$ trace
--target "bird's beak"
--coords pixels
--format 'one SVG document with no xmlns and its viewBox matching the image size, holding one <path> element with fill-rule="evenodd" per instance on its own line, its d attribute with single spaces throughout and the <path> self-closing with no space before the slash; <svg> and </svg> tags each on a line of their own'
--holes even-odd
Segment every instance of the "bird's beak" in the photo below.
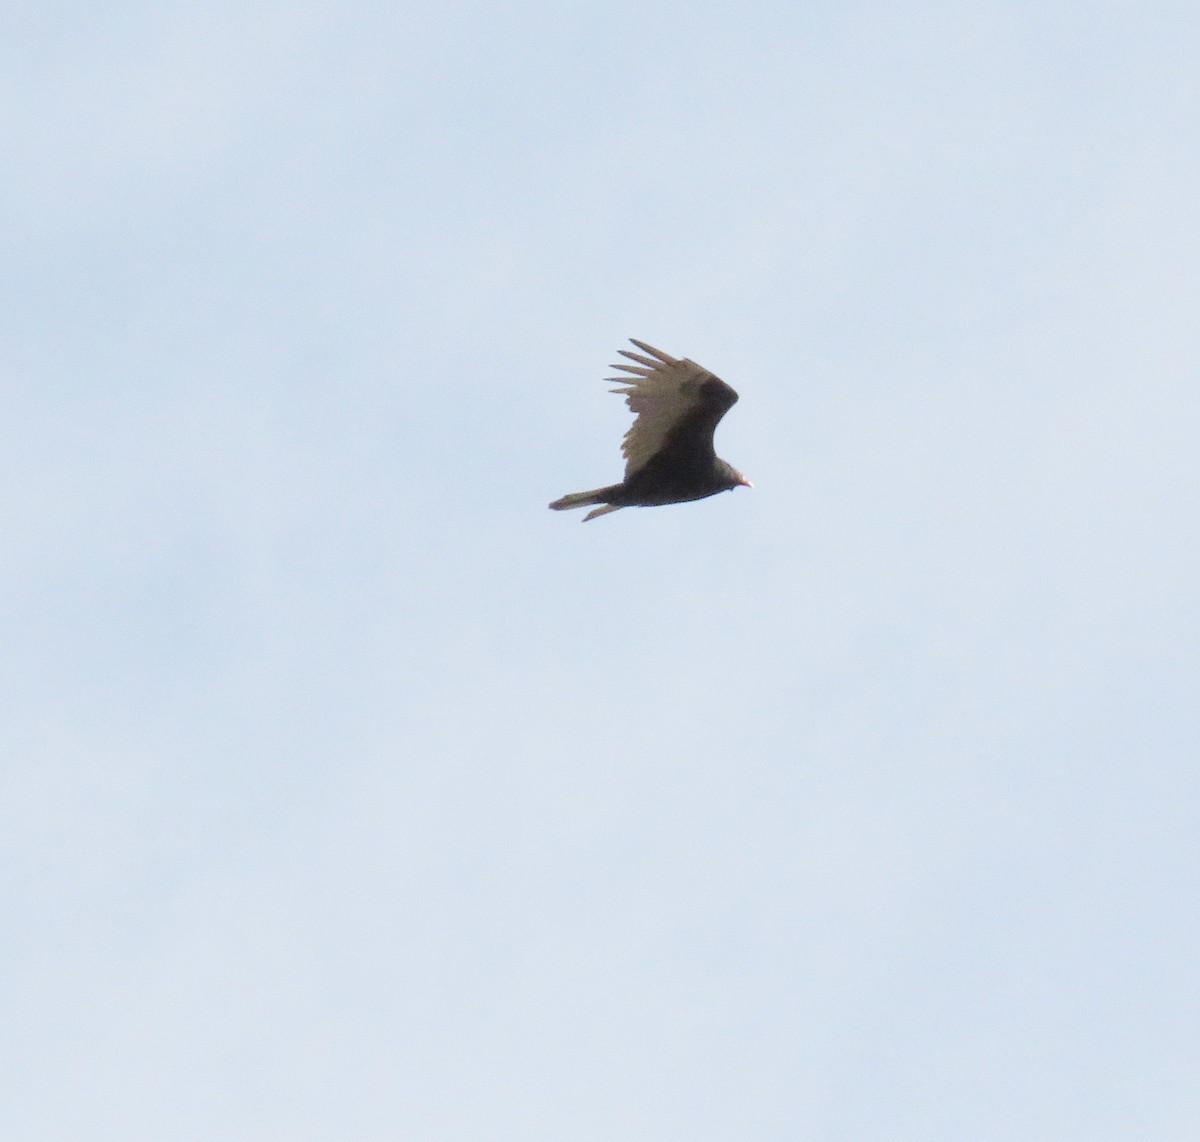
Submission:
<svg viewBox="0 0 1200 1142">
<path fill-rule="evenodd" d="M 739 475 L 739 480 L 738 482 L 739 486 L 743 486 L 748 488 L 752 488 L 754 486 L 750 480 L 743 476 Z"/>
</svg>

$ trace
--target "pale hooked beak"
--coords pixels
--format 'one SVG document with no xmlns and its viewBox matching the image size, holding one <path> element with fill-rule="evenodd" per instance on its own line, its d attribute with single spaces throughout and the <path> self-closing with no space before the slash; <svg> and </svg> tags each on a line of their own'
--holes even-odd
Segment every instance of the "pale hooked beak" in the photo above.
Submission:
<svg viewBox="0 0 1200 1142">
<path fill-rule="evenodd" d="M 752 482 L 744 476 L 739 473 L 739 478 L 738 485 L 747 487 L 748 488 L 754 488 Z"/>
</svg>

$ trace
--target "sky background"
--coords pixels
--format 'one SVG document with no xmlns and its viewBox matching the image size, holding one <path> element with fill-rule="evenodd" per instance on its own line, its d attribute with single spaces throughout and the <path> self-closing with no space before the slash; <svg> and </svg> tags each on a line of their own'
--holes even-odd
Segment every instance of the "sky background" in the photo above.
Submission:
<svg viewBox="0 0 1200 1142">
<path fill-rule="evenodd" d="M 1007 3 L 311 2 L 51 3 L 10 4 L 0 42 L 0 604 L 1 1132 L 21 1142 L 274 1140 L 932 1142 L 1200 1138 L 1200 320 L 1200 11 L 1193 2 Z M 697 360 L 741 392 L 717 445 L 756 489 L 592 522 L 545 510 L 553 497 L 617 480 L 628 412 L 602 381 L 627 336 Z"/>
</svg>

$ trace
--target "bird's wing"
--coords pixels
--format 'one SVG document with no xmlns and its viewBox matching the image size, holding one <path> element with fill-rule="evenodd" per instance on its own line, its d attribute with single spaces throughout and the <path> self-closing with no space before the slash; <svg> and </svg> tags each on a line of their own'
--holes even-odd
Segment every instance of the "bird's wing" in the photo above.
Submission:
<svg viewBox="0 0 1200 1142">
<path fill-rule="evenodd" d="M 642 354 L 620 349 L 619 353 L 637 365 L 619 364 L 611 366 L 633 376 L 609 378 L 625 386 L 611 391 L 626 395 L 628 405 L 637 417 L 623 440 L 622 452 L 626 460 L 626 479 L 640 469 L 681 431 L 705 447 L 711 448 L 712 434 L 720 420 L 738 398 L 737 393 L 720 379 L 691 360 L 674 358 L 644 342 L 630 339 Z"/>
</svg>

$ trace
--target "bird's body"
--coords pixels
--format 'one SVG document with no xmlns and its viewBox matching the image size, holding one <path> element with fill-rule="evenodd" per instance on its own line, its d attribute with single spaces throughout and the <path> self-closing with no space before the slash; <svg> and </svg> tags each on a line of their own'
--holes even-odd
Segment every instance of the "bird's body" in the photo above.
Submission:
<svg viewBox="0 0 1200 1142">
<path fill-rule="evenodd" d="M 599 504 L 583 521 L 629 506 L 658 506 L 701 499 L 740 486 L 752 486 L 741 473 L 716 456 L 712 438 L 719 421 L 739 397 L 731 387 L 689 359 L 678 360 L 640 341 L 632 342 L 648 356 L 624 350 L 618 352 L 638 364 L 613 366 L 633 376 L 613 378 L 626 387 L 612 390 L 626 396 L 628 405 L 637 415 L 622 444 L 627 468 L 623 482 L 599 489 L 567 495 L 549 505 L 554 511 Z"/>
</svg>

